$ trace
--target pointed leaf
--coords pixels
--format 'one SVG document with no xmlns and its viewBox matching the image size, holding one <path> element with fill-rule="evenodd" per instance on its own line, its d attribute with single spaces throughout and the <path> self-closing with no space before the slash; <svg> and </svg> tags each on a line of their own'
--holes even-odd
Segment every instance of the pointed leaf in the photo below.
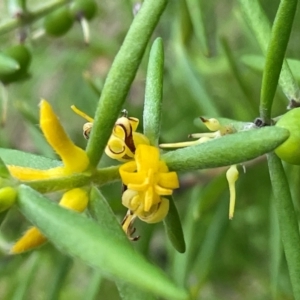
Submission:
<svg viewBox="0 0 300 300">
<path fill-rule="evenodd" d="M 289 132 L 285 129 L 273 126 L 264 128 L 240 132 L 233 134 L 226 135 L 222 137 L 214 139 L 205 143 L 173 151 L 162 155 L 162 159 L 166 162 L 170 169 L 177 171 L 184 170 L 203 169 L 224 166 L 241 163 L 254 158 L 271 151 L 277 147 L 289 137 Z"/>
<path fill-rule="evenodd" d="M 166 217 L 163 222 L 164 222 L 165 229 L 170 241 L 174 247 L 178 252 L 183 253 L 185 252 L 186 248 L 183 231 L 180 218 L 176 207 L 174 202 L 173 197 L 167 197 L 169 200 L 169 211 Z"/>
<path fill-rule="evenodd" d="M 124 242 L 131 246 L 130 242 L 124 232 L 121 226 L 108 203 L 105 198 L 102 194 L 96 187 L 92 187 L 90 196 L 91 195 L 89 203 L 89 210 L 94 219 L 96 219 L 100 226 L 104 228 L 119 240 Z M 122 299 L 127 300 L 136 299 L 151 300 L 155 299 L 154 296 L 142 290 L 137 289 L 136 287 L 123 281 L 118 280 L 116 283 Z"/>
<path fill-rule="evenodd" d="M 29 167 L 39 169 L 46 169 L 61 166 L 62 163 L 60 161 L 51 159 L 41 156 L 16 150 L 10 149 L 6 149 L 0 148 L 0 156 L 6 165 L 15 165 L 25 167 Z"/>
<path fill-rule="evenodd" d="M 5 164 L 1 158 L 0 159 L 0 177 L 3 178 L 9 178 L 10 176 L 10 174 Z"/>
<path fill-rule="evenodd" d="M 120 112 L 138 68 L 141 61 L 148 42 L 159 20 L 159 19 L 167 4 L 168 0 L 145 0 L 139 11 L 135 17 L 124 40 L 121 48 L 114 60 L 106 79 L 98 104 L 95 115 L 95 120 L 86 151 L 88 155 L 92 166 L 96 166 L 100 159 L 105 148 L 115 122 Z"/>
<path fill-rule="evenodd" d="M 284 60 L 286 49 L 288 44 L 297 7 L 298 0 L 281 0 L 272 29 L 272 31 L 266 54 L 266 58 L 262 81 L 260 105 L 260 115 L 267 124 L 270 124 L 271 110 L 279 78 Z M 289 98 L 289 100 L 299 100 L 299 91 L 297 97 L 298 98 Z"/>
<path fill-rule="evenodd" d="M 100 269 L 109 277 L 126 281 L 139 287 L 150 291 L 168 299 L 186 299 L 188 296 L 186 291 L 175 286 L 160 269 L 147 262 L 144 257 L 137 253 L 126 243 L 122 242 L 105 229 L 91 220 L 84 217 L 75 212 L 63 208 L 51 202 L 43 196 L 25 185 L 21 185 L 19 189 L 19 198 L 17 203 L 22 213 L 36 226 L 41 230 L 44 235 L 58 247 L 65 251 L 70 255 L 76 256 L 90 265 Z"/>
<path fill-rule="evenodd" d="M 146 82 L 145 95 L 144 109 L 143 114 L 143 119 L 144 133 L 148 138 L 153 146 L 157 146 L 159 137 L 161 121 L 161 108 L 162 104 L 163 82 L 164 60 L 164 55 L 163 42 L 161 38 L 157 38 L 154 42 L 151 48 L 150 53 L 148 65 Z"/>
<path fill-rule="evenodd" d="M 283 168 L 281 160 L 277 157 L 275 153 L 270 153 L 268 156 L 268 163 L 274 198 L 273 198 L 279 224 L 281 238 L 288 266 L 290 277 L 295 299 L 300 299 L 300 287 L 299 283 L 300 273 L 300 240 L 298 219 L 295 211 L 287 178 Z"/>
</svg>

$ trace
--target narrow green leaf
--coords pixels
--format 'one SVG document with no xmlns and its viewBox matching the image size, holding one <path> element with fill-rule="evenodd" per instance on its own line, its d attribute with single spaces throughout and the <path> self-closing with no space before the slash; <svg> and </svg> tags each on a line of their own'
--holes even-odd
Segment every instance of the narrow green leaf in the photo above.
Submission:
<svg viewBox="0 0 300 300">
<path fill-rule="evenodd" d="M 270 277 L 270 287 L 272 294 L 272 299 L 278 299 L 277 293 L 279 280 L 280 271 L 280 267 L 282 262 L 283 252 L 282 246 L 280 238 L 280 232 L 278 223 L 278 219 L 276 213 L 274 205 L 274 199 L 271 199 L 269 216 L 270 220 L 270 234 L 269 243 L 270 249 L 269 247 L 270 259 L 269 271 Z"/>
<path fill-rule="evenodd" d="M 271 118 L 271 109 L 277 86 L 286 50 L 288 43 L 297 6 L 298 0 L 281 0 L 272 29 L 271 37 L 269 43 L 266 55 L 265 69 L 264 69 L 262 81 L 260 105 L 260 115 L 267 124 L 270 124 Z"/>
<path fill-rule="evenodd" d="M 19 150 L 7 149 L 0 148 L 0 155 L 5 164 L 10 165 L 14 165 L 39 169 L 47 169 L 63 165 L 60 161 L 51 159 L 41 156 L 33 154 L 20 151 Z"/>
<path fill-rule="evenodd" d="M 192 271 L 196 275 L 197 281 L 197 285 L 193 292 L 200 289 L 204 281 L 208 274 L 210 269 L 213 262 L 214 256 L 226 229 L 229 221 L 227 213 L 228 207 L 228 203 L 222 199 L 218 205 L 217 209 L 210 224 L 209 228 L 208 228 L 200 250 L 197 256 L 194 261 Z"/>
<path fill-rule="evenodd" d="M 132 24 L 118 53 L 108 73 L 96 111 L 95 115 L 95 119 L 87 147 L 87 152 L 92 166 L 96 166 L 101 158 L 115 122 L 121 110 L 139 65 L 141 61 L 148 42 L 168 1 L 169 0 L 145 0 L 140 10 L 133 20 Z"/>
<path fill-rule="evenodd" d="M 71 258 L 67 256 L 66 256 L 61 255 L 56 262 L 57 263 L 55 267 L 55 273 L 53 274 L 52 272 L 51 281 L 49 282 L 49 286 L 46 294 L 44 300 L 54 300 L 59 299 L 60 292 L 63 287 L 64 284 L 73 262 Z"/>
<path fill-rule="evenodd" d="M 70 255 L 78 257 L 90 265 L 100 269 L 107 277 L 111 277 L 122 280 L 159 295 L 168 299 L 185 299 L 189 296 L 186 291 L 175 286 L 160 269 L 152 265 L 125 243 L 113 236 L 104 228 L 98 225 L 94 222 L 73 211 L 67 210 L 53 203 L 43 196 L 26 186 L 22 185 L 19 188 L 19 197 L 17 204 L 22 213 L 36 226 L 42 231 L 45 236 L 57 246 L 65 251 Z"/>
<path fill-rule="evenodd" d="M 40 253 L 32 253 L 32 254 L 28 259 L 26 262 L 25 270 L 21 270 L 24 272 L 20 272 L 16 275 L 18 275 L 18 284 L 17 284 L 13 294 L 10 298 L 12 300 L 21 300 L 26 299 L 28 294 L 29 294 L 29 288 L 32 283 L 33 283 L 34 279 L 40 259 L 41 258 Z M 25 272 L 26 276 L 23 276 Z"/>
<path fill-rule="evenodd" d="M 13 73 L 17 71 L 20 67 L 19 63 L 14 59 L 0 52 L 0 80 L 2 75 L 8 75 Z"/>
<path fill-rule="evenodd" d="M 5 164 L 1 158 L 0 159 L 0 178 L 10 178 L 10 174 Z"/>
<path fill-rule="evenodd" d="M 198 72 L 189 56 L 188 52 L 178 43 L 173 43 L 176 66 L 172 65 L 171 69 L 177 68 L 177 72 L 172 72 L 172 75 L 180 77 L 180 79 L 175 76 L 173 80 L 176 82 L 182 82 L 183 86 L 191 95 L 194 101 L 188 100 L 190 104 L 195 107 L 195 109 L 205 114 L 218 115 L 218 108 L 213 102 L 206 89 L 203 76 Z M 173 30 L 177 31 L 177 27 Z M 184 74 L 184 76 L 181 75 Z"/>
<path fill-rule="evenodd" d="M 146 81 L 145 96 L 143 118 L 144 133 L 150 141 L 150 145 L 157 146 L 159 137 L 161 121 L 161 112 L 163 88 L 164 55 L 163 42 L 161 38 L 157 38 L 154 42 L 151 48 L 149 58 Z"/>
<path fill-rule="evenodd" d="M 243 112 L 243 117 L 248 118 L 250 113 L 252 116 L 256 116 L 256 104 L 252 99 L 252 90 L 250 89 L 250 85 L 246 82 L 241 70 L 240 69 L 238 64 L 237 59 L 234 54 L 232 49 L 231 49 L 230 45 L 225 37 L 221 37 L 221 44 L 223 48 L 226 57 L 229 65 L 231 69 L 232 73 L 236 80 L 241 90 L 244 95 L 244 101 L 242 100 L 237 101 L 236 106 L 237 104 L 239 112 Z"/>
<path fill-rule="evenodd" d="M 204 55 L 208 56 L 210 53 L 208 38 L 206 27 L 206 25 L 204 21 L 204 17 L 203 4 L 198 0 L 186 0 L 186 2 L 194 29 L 194 33 L 199 44 L 199 48 L 200 48 Z"/>
<path fill-rule="evenodd" d="M 263 11 L 258 0 L 239 0 L 245 19 L 248 24 L 252 30 L 261 48 L 263 53 L 266 55 L 271 35 L 271 27 L 269 21 L 267 17 Z M 294 99 L 299 99 L 299 87 L 288 65 L 287 61 L 284 61 L 281 72 L 280 76 L 279 83 L 284 93 L 289 100 Z M 293 0 L 291 5 L 294 5 L 297 0 Z M 286 23 L 291 24 L 289 23 L 293 21 L 291 20 Z"/>
<path fill-rule="evenodd" d="M 191 193 L 189 207 L 184 218 L 183 225 L 185 236 L 187 250 L 184 256 L 178 253 L 174 253 L 172 273 L 176 282 L 181 285 L 184 285 L 187 277 L 195 262 L 195 258 L 198 254 L 199 242 L 199 229 L 204 230 L 203 225 L 203 220 L 202 216 L 213 206 L 216 206 L 216 202 L 220 201 L 220 198 L 226 188 L 229 188 L 224 173 L 212 179 L 206 186 L 196 186 Z M 228 203 L 228 199 L 226 199 L 225 203 Z M 225 215 L 227 219 L 227 213 Z"/>
<path fill-rule="evenodd" d="M 37 127 L 36 124 L 39 124 L 39 120 L 38 115 L 34 112 L 32 108 L 28 102 L 22 101 L 16 101 L 15 103 L 14 101 L 14 106 L 22 115 L 29 123 L 35 126 L 36 130 L 40 130 L 38 131 L 41 132 L 40 127 Z"/>
<path fill-rule="evenodd" d="M 273 126 L 264 128 L 240 132 L 223 136 L 223 137 L 214 139 L 205 143 L 169 152 L 162 155 L 162 159 L 166 162 L 170 169 L 175 171 L 186 170 L 190 170 L 210 168 L 230 165 L 240 163 L 257 157 L 273 150 L 289 137 L 289 132 Z"/>
<path fill-rule="evenodd" d="M 100 191 L 96 188 L 92 186 L 89 204 L 89 210 L 91 214 L 101 227 L 105 228 L 109 233 L 121 241 L 131 246 L 130 242 L 122 229 L 120 224 L 117 220 L 115 215 L 112 210 L 105 198 Z M 152 295 L 147 292 L 138 289 L 134 286 L 125 282 L 118 280 L 116 284 L 123 300 L 139 299 L 143 299 L 147 300 L 156 299 Z"/>
<path fill-rule="evenodd" d="M 242 55 L 240 59 L 243 64 L 252 69 L 255 71 L 262 72 L 264 68 L 265 60 L 264 56 L 258 55 L 249 54 L 247 55 Z M 289 65 L 292 72 L 297 80 L 300 80 L 300 61 L 295 59 L 287 59 L 288 65 Z"/>
<path fill-rule="evenodd" d="M 178 252 L 183 253 L 185 252 L 186 248 L 183 231 L 180 218 L 176 207 L 172 196 L 168 197 L 169 201 L 169 211 L 166 217 L 163 222 L 164 222 L 164 226 L 169 239 L 174 247 Z"/>
<path fill-rule="evenodd" d="M 106 230 L 112 235 L 125 243 L 130 244 L 128 239 L 123 231 L 121 226 L 112 210 L 107 201 L 103 195 L 96 187 L 92 187 L 90 192 L 89 211 L 92 217 L 96 220 L 98 224 Z"/>
<path fill-rule="evenodd" d="M 292 200 L 288 182 L 280 159 L 273 153 L 268 153 L 268 163 L 270 175 L 274 196 L 274 205 L 276 210 L 279 223 L 280 233 L 287 262 L 295 299 L 300 300 L 300 287 L 299 283 L 300 273 L 300 242 L 299 227 L 297 217 Z"/>
<path fill-rule="evenodd" d="M 90 278 L 88 287 L 86 288 L 86 292 L 84 296 L 85 300 L 96 300 L 100 298 L 98 297 L 97 297 L 103 277 L 102 273 L 98 270 L 93 270 L 93 273 Z"/>
<path fill-rule="evenodd" d="M 7 215 L 8 211 L 7 209 L 6 211 L 0 212 L 0 230 L 1 228 L 1 227 Z"/>
<path fill-rule="evenodd" d="M 90 73 L 88 72 L 84 72 L 83 75 L 83 77 L 85 81 L 87 84 L 95 94 L 96 96 L 100 97 L 101 95 L 102 85 L 101 87 L 97 86 L 97 85 L 93 79 Z"/>
</svg>

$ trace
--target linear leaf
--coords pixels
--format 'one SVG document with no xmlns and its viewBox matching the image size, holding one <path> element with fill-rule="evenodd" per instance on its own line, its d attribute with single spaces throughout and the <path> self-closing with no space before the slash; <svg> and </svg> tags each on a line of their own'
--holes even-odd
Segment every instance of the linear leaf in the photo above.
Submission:
<svg viewBox="0 0 300 300">
<path fill-rule="evenodd" d="M 276 156 L 275 152 L 268 154 L 268 163 L 270 175 L 274 196 L 274 204 L 278 219 L 281 238 L 287 262 L 295 299 L 300 300 L 300 287 L 299 283 L 300 273 L 300 242 L 299 227 L 297 217 L 292 200 L 288 182 L 280 159 Z"/>
<path fill-rule="evenodd" d="M 103 227 L 75 212 L 68 210 L 56 205 L 40 194 L 25 185 L 19 186 L 19 196 L 17 204 L 22 213 L 36 226 L 59 248 L 64 250 L 70 255 L 78 257 L 90 265 L 100 269 L 108 277 L 116 279 L 120 279 L 144 289 L 170 299 L 185 299 L 189 296 L 186 291 L 177 287 L 160 269 L 146 261 L 143 256 L 134 251 L 128 244 L 121 241 L 115 237 Z"/>
<path fill-rule="evenodd" d="M 145 94 L 145 98 L 143 115 L 143 119 L 144 133 L 148 138 L 153 146 L 157 146 L 159 137 L 161 121 L 161 108 L 162 104 L 163 82 L 164 60 L 164 55 L 163 42 L 161 38 L 157 38 L 154 42 L 151 48 L 150 53 L 147 72 Z"/>
<path fill-rule="evenodd" d="M 273 126 L 264 128 L 240 132 L 223 136 L 223 137 L 214 139 L 205 143 L 169 152 L 162 155 L 162 159 L 166 162 L 170 169 L 177 171 L 184 170 L 190 170 L 210 168 L 230 165 L 240 163 L 257 157 L 273 150 L 288 138 L 289 132 L 285 129 Z"/>
<path fill-rule="evenodd" d="M 47 169 L 63 165 L 60 161 L 29 153 L 17 150 L 0 148 L 0 156 L 4 162 L 6 164 L 11 165 L 15 165 L 25 167 L 29 167 L 39 169 Z"/>
<path fill-rule="evenodd" d="M 148 42 L 168 1 L 166 0 L 159 0 L 153 1 L 149 0 L 145 0 L 141 8 L 133 20 L 132 24 L 114 61 L 107 76 L 98 104 L 95 115 L 95 120 L 89 141 L 87 147 L 87 153 L 90 159 L 91 165 L 95 166 L 98 164 L 111 133 L 114 124 L 120 112 L 138 68 L 141 61 Z"/>
<path fill-rule="evenodd" d="M 130 242 L 122 229 L 119 222 L 117 221 L 116 217 L 108 203 L 105 198 L 100 191 L 96 187 L 92 187 L 91 191 L 91 195 L 89 205 L 89 210 L 94 219 L 96 220 L 100 226 L 104 228 L 118 239 L 123 242 L 131 246 Z M 123 300 L 140 299 L 151 300 L 155 299 L 154 296 L 142 290 L 137 289 L 136 287 L 123 281 L 117 280 L 116 284 Z"/>
<path fill-rule="evenodd" d="M 169 239 L 174 247 L 178 252 L 183 253 L 185 252 L 186 248 L 183 231 L 180 218 L 176 207 L 172 196 L 168 197 L 170 205 L 168 214 L 164 220 L 164 224 L 166 232 L 169 238 Z"/>
<path fill-rule="evenodd" d="M 266 123 L 270 123 L 272 105 L 276 90 L 286 50 L 291 32 L 298 1 L 296 0 L 281 0 L 272 29 L 271 35 L 266 55 L 265 67 L 264 69 L 262 81 L 260 105 L 260 114 Z"/>
</svg>

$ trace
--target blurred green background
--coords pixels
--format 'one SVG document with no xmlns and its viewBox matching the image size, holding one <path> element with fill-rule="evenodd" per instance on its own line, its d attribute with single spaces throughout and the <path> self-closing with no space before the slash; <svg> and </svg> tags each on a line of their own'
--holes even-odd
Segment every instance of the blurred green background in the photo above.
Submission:
<svg viewBox="0 0 300 300">
<path fill-rule="evenodd" d="M 180 285 L 187 285 L 196 299 L 293 299 L 285 260 L 281 245 L 276 217 L 271 204 L 272 192 L 265 157 L 245 163 L 246 173 L 240 168 L 240 177 L 237 183 L 237 202 L 234 220 L 228 221 L 229 192 L 223 168 L 180 174 L 181 187 L 174 196 L 183 224 L 187 247 L 186 254 L 176 254 L 167 240 L 162 224 L 153 225 L 136 222 L 137 231 L 141 238 L 135 245 L 150 260 L 159 265 Z M 187 0 L 171 0 L 161 19 L 153 37 L 162 36 L 165 48 L 165 64 L 163 117 L 161 131 L 161 142 L 171 142 L 187 140 L 187 134 L 206 130 L 197 117 L 202 116 L 223 117 L 252 122 L 257 116 L 263 65 L 255 63 L 262 53 L 243 16 L 238 1 L 196 1 L 196 7 L 201 6 L 203 22 L 197 17 L 197 10 L 189 5 L 194 1 Z M 38 123 L 38 103 L 42 97 L 51 103 L 69 135 L 76 144 L 84 148 L 86 143 L 82 135 L 82 125 L 86 122 L 70 110 L 72 103 L 92 117 L 99 97 L 82 76 L 87 71 L 100 90 L 111 64 L 132 21 L 132 2 L 128 0 L 97 0 L 98 16 L 90 22 L 91 40 L 89 47 L 84 44 L 80 26 L 77 22 L 66 35 L 60 38 L 42 37 L 25 41 L 33 56 L 30 68 L 30 80 L 9 85 L 7 89 L 9 97 L 7 122 L 0 132 L 0 147 L 17 149 L 52 157 L 56 156 L 40 134 Z M 14 257 L 7 255 L 10 246 L 30 225 L 16 209 L 11 209 L 2 227 L 0 237 L 0 299 L 120 299 L 115 285 L 78 260 L 66 257 L 49 244 L 34 252 Z M 148 50 L 128 95 L 125 107 L 131 116 L 140 117 L 139 131 L 142 131 L 142 115 Z M 291 67 L 297 70 L 299 54 L 300 16 L 298 9 L 286 57 L 293 59 Z M 121 219 L 127 210 L 121 205 L 121 184 L 112 184 L 102 189 L 114 210 Z M 286 166 L 297 211 L 299 213 L 299 167 Z M 274 116 L 284 113 L 288 102 L 282 92 L 278 90 L 274 104 Z M 270 21 L 274 19 L 279 1 L 261 0 L 261 4 Z M 1 50 L 15 43 L 18 29 L 0 36 Z M 6 3 L 0 2 L 0 23 L 9 17 Z M 41 28 L 43 19 L 31 25 L 31 33 Z M 34 7 L 44 1 L 28 0 L 28 7 Z M 100 164 L 109 165 L 115 162 L 104 156 Z"/>
</svg>

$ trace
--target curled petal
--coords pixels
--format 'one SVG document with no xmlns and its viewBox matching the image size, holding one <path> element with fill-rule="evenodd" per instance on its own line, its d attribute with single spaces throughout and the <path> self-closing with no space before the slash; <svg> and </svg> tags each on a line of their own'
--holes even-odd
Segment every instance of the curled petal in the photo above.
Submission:
<svg viewBox="0 0 300 300">
<path fill-rule="evenodd" d="M 130 161 L 120 166 L 119 171 L 120 175 L 122 179 L 122 182 L 126 185 L 130 184 L 131 182 L 135 183 L 139 183 L 143 182 L 143 178 L 140 178 L 139 174 L 133 172 L 137 171 L 136 170 L 136 162 L 134 161 Z"/>
<path fill-rule="evenodd" d="M 114 126 L 112 134 L 117 137 L 121 139 L 121 140 L 125 140 L 126 138 L 126 137 L 130 136 L 132 132 L 131 127 L 129 122 L 127 118 L 123 117 L 120 119 L 124 119 L 128 122 L 127 126 L 122 123 L 116 123 Z"/>
<path fill-rule="evenodd" d="M 113 159 L 115 159 L 121 161 L 126 161 L 133 158 L 134 157 L 134 153 L 130 150 L 124 142 L 123 140 L 112 135 L 105 149 L 105 151 L 106 155 Z"/>
<path fill-rule="evenodd" d="M 137 215 L 142 221 L 149 223 L 157 223 L 163 220 L 166 216 L 168 212 L 169 208 L 169 200 L 165 198 L 162 197 L 160 203 L 152 207 L 151 211 L 148 213 L 141 214 Z"/>
<path fill-rule="evenodd" d="M 58 154 L 61 158 L 67 171 L 74 173 L 79 172 L 86 170 L 89 164 L 89 160 L 84 150 L 74 145 L 65 132 L 59 121 L 52 108 L 48 102 L 42 99 L 40 106 L 40 125 L 44 135 L 48 142 L 51 146 Z"/>
<path fill-rule="evenodd" d="M 133 133 L 134 132 L 136 131 L 139 123 L 139 119 L 138 118 L 130 117 L 128 119 L 130 123 Z"/>
<path fill-rule="evenodd" d="M 89 122 L 87 124 L 86 122 L 83 126 L 83 136 L 86 138 L 84 139 L 89 139 L 90 134 L 93 126 L 93 123 Z"/>
<path fill-rule="evenodd" d="M 32 249 L 40 246 L 44 244 L 47 240 L 47 238 L 35 227 L 33 227 L 28 230 L 25 233 L 14 245 L 11 250 L 11 254 L 18 254 Z"/>
<path fill-rule="evenodd" d="M 130 189 L 128 189 L 123 193 L 122 198 L 122 204 L 126 207 L 132 211 L 134 211 L 138 209 L 138 208 L 141 204 L 141 199 L 138 192 Z"/>
</svg>

